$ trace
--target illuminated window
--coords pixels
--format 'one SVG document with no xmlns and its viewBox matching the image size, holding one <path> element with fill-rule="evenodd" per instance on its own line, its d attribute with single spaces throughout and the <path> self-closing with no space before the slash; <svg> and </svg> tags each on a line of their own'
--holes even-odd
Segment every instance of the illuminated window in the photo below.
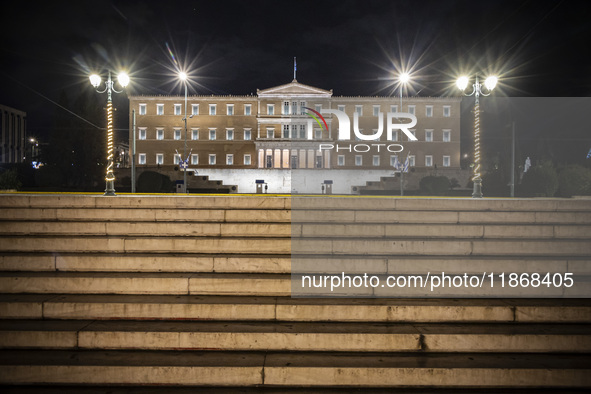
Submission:
<svg viewBox="0 0 591 394">
<path fill-rule="evenodd" d="M 216 140 L 216 130 L 214 129 L 210 129 L 209 132 L 209 140 Z"/>
<path fill-rule="evenodd" d="M 244 115 L 246 116 L 250 116 L 251 114 L 251 104 L 245 104 L 244 109 Z"/>
<path fill-rule="evenodd" d="M 345 164 L 345 156 L 343 155 L 338 155 L 337 160 L 337 165 L 340 166 L 344 166 Z"/>
<path fill-rule="evenodd" d="M 191 114 L 194 115 L 199 115 L 199 104 L 192 104 L 192 110 Z"/>
<path fill-rule="evenodd" d="M 139 140 L 146 140 L 147 131 L 146 128 L 140 128 L 139 131 Z"/>
<path fill-rule="evenodd" d="M 408 113 L 413 114 L 411 115 L 415 115 L 415 111 L 416 107 L 415 105 L 409 105 L 408 108 Z"/>
<path fill-rule="evenodd" d="M 199 140 L 199 129 L 192 129 L 191 132 L 191 136 L 192 140 Z"/>
<path fill-rule="evenodd" d="M 216 163 L 216 155 L 214 154 L 209 154 L 209 165 L 215 165 Z"/>
<path fill-rule="evenodd" d="M 443 106 L 443 116 L 446 117 L 450 117 L 451 115 L 451 107 L 449 106 Z"/>
<path fill-rule="evenodd" d="M 443 167 L 450 167 L 450 156 L 443 156 Z"/>
<path fill-rule="evenodd" d="M 233 154 L 227 154 L 226 157 L 226 165 L 233 165 Z"/>
<path fill-rule="evenodd" d="M 426 155 L 425 158 L 425 165 L 426 167 L 430 167 L 433 166 L 433 159 L 432 155 Z"/>
<path fill-rule="evenodd" d="M 227 104 L 227 115 L 229 116 L 233 116 L 234 114 L 234 105 L 232 104 Z"/>
<path fill-rule="evenodd" d="M 216 104 L 210 104 L 209 107 L 209 115 L 216 115 Z"/>
<path fill-rule="evenodd" d="M 432 105 L 428 105 L 427 104 L 425 113 L 426 117 L 432 117 L 433 115 L 433 107 Z"/>
<path fill-rule="evenodd" d="M 244 140 L 247 141 L 251 140 L 251 129 L 245 129 L 244 132 Z"/>
<path fill-rule="evenodd" d="M 157 104 L 157 112 L 156 110 L 157 115 L 163 115 L 164 113 L 164 104 Z"/>
<path fill-rule="evenodd" d="M 358 166 L 362 166 L 363 162 L 362 157 L 362 155 L 356 155 L 355 158 L 355 165 Z"/>
<path fill-rule="evenodd" d="M 244 157 L 243 162 L 244 160 L 244 165 L 251 165 L 251 155 L 249 154 L 245 154 Z"/>
<path fill-rule="evenodd" d="M 143 165 L 147 164 L 146 163 L 146 154 L 144 153 L 139 153 L 138 158 L 138 164 Z"/>
<path fill-rule="evenodd" d="M 380 156 L 378 155 L 374 155 L 372 159 L 372 162 L 373 166 L 379 166 L 380 164 Z"/>
<path fill-rule="evenodd" d="M 180 140 L 181 138 L 181 130 L 179 129 L 175 129 L 174 132 L 174 139 L 176 140 Z"/>
<path fill-rule="evenodd" d="M 425 141 L 428 142 L 432 142 L 433 140 L 433 130 L 426 130 L 425 133 Z"/>
<path fill-rule="evenodd" d="M 181 155 L 179 154 L 174 154 L 173 160 L 173 164 L 178 165 L 180 164 L 181 160 Z"/>
<path fill-rule="evenodd" d="M 177 115 L 181 115 L 182 113 L 182 109 L 181 104 L 174 104 L 174 114 Z"/>
<path fill-rule="evenodd" d="M 374 105 L 373 108 L 373 116 L 376 117 L 377 117 L 380 111 L 380 106 L 378 105 Z"/>
<path fill-rule="evenodd" d="M 228 141 L 234 140 L 234 130 L 232 129 L 227 129 L 226 132 L 226 140 L 230 140 Z"/>
<path fill-rule="evenodd" d="M 139 104 L 139 115 L 146 115 L 147 109 L 147 105 L 145 104 Z"/>
<path fill-rule="evenodd" d="M 156 154 L 156 164 L 158 165 L 162 165 L 164 160 L 164 155 L 162 154 Z"/>
<path fill-rule="evenodd" d="M 267 104 L 267 114 L 270 115 L 274 115 L 274 105 L 272 104 Z"/>
<path fill-rule="evenodd" d="M 164 130 L 162 129 L 157 129 L 157 140 L 163 140 L 164 138 Z"/>
<path fill-rule="evenodd" d="M 191 164 L 194 165 L 198 165 L 199 161 L 199 155 L 197 154 L 192 154 L 191 157 Z"/>
</svg>

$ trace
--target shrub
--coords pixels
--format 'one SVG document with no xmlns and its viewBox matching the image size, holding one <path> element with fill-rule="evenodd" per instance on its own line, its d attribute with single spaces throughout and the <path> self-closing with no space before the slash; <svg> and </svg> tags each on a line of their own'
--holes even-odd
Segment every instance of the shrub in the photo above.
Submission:
<svg viewBox="0 0 591 394">
<path fill-rule="evenodd" d="M 147 193 L 151 192 L 155 193 L 162 192 L 170 192 L 172 188 L 172 182 L 169 177 L 159 173 L 152 171 L 145 171 L 140 174 L 137 183 L 137 191 L 141 193 Z"/>
<path fill-rule="evenodd" d="M 553 165 L 551 162 L 547 161 L 528 169 L 530 170 L 524 175 L 519 194 L 528 197 L 553 197 L 558 189 L 558 177 Z"/>
<path fill-rule="evenodd" d="M 578 165 L 572 165 L 563 169 L 558 175 L 559 189 L 559 195 L 562 197 L 571 197 L 574 195 L 591 195 L 591 169 L 586 168 Z"/>
<path fill-rule="evenodd" d="M 6 170 L 0 175 L 0 190 L 18 190 L 22 185 L 18 177 L 17 169 L 13 168 L 12 169 Z"/>
<path fill-rule="evenodd" d="M 421 179 L 419 184 L 422 195 L 442 196 L 447 194 L 450 188 L 451 184 L 448 178 L 444 176 L 426 176 Z"/>
</svg>

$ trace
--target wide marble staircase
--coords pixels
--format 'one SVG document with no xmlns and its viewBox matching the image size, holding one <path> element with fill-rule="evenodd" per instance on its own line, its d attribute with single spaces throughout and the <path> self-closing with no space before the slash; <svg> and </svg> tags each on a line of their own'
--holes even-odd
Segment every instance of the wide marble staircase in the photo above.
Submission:
<svg viewBox="0 0 591 394">
<path fill-rule="evenodd" d="M 0 384 L 5 392 L 135 392 L 139 393 L 210 392 L 380 392 L 583 392 L 591 389 L 591 303 L 585 281 L 591 262 L 591 200 L 500 200 L 333 197 L 230 196 L 121 196 L 0 194 Z M 293 265 L 304 256 L 310 272 L 359 273 L 369 269 L 376 275 L 470 271 L 477 276 L 486 272 L 575 273 L 578 287 L 574 295 L 559 285 L 543 297 L 527 286 L 522 294 L 488 298 L 473 293 L 429 294 L 408 293 L 393 297 L 379 287 L 357 289 L 355 294 L 344 292 L 338 297 L 292 297 L 292 245 L 299 244 Z"/>
</svg>

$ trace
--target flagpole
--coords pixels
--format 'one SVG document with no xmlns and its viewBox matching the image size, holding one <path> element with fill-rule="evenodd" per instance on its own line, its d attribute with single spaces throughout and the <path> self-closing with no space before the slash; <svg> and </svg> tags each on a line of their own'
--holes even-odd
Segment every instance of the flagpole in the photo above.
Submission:
<svg viewBox="0 0 591 394">
<path fill-rule="evenodd" d="M 296 74 L 297 68 L 296 57 L 294 57 L 294 81 L 296 81 Z"/>
</svg>

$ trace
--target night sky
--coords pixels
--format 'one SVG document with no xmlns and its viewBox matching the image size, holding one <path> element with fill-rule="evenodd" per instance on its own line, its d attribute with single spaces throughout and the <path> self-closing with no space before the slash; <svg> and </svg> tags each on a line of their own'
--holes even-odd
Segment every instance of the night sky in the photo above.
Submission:
<svg viewBox="0 0 591 394">
<path fill-rule="evenodd" d="M 192 79 L 191 94 L 256 94 L 256 90 L 287 83 L 293 79 L 293 58 L 297 56 L 297 78 L 299 82 L 334 91 L 334 95 L 397 95 L 392 77 L 399 70 L 410 71 L 414 78 L 409 94 L 422 96 L 457 95 L 453 82 L 463 72 L 496 73 L 500 78 L 500 84 L 494 95 L 516 97 L 588 97 L 591 90 L 590 63 L 591 9 L 586 1 L 454 1 L 450 0 L 428 1 L 236 1 L 210 0 L 205 1 L 17 2 L 1 13 L 0 75 L 2 79 L 0 103 L 28 112 L 30 134 L 44 135 L 51 127 L 50 118 L 59 108 L 54 104 L 64 90 L 72 99 L 82 91 L 92 89 L 88 81 L 89 72 L 126 68 L 132 77 L 129 94 L 181 94 L 182 90 L 175 79 L 175 64 L 168 50 L 168 44 L 180 66 L 188 71 Z M 127 112 L 125 96 L 116 98 L 115 105 Z"/>
</svg>

